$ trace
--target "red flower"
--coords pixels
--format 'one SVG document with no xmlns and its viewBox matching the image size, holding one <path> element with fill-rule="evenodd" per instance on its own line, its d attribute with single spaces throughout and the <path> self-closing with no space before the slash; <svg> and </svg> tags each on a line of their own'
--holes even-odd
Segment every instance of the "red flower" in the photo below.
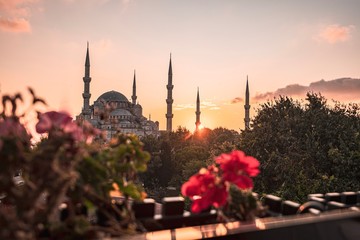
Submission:
<svg viewBox="0 0 360 240">
<path fill-rule="evenodd" d="M 193 175 L 188 182 L 184 183 L 181 190 L 182 194 L 189 197 L 193 200 L 192 208 L 192 212 L 197 213 L 209 208 L 210 206 L 219 207 L 225 205 L 227 200 L 227 191 L 224 184 L 218 180 L 214 173 L 216 173 L 217 167 L 211 166 L 207 169 L 204 168 L 200 170 L 198 174 Z"/>
<path fill-rule="evenodd" d="M 215 185 L 211 187 L 205 192 L 204 192 L 202 196 L 194 199 L 191 209 L 192 212 L 197 213 L 202 212 L 200 211 L 205 210 L 212 206 L 218 208 L 225 205 L 227 201 L 228 192 L 227 192 L 226 188 L 222 183 L 221 185 L 215 186 Z"/>
<path fill-rule="evenodd" d="M 220 164 L 220 167 L 223 172 L 223 180 L 231 182 L 237 185 L 239 188 L 244 189 L 253 188 L 253 183 L 250 177 L 256 176 L 260 172 L 258 168 L 259 164 L 258 160 L 250 156 L 246 156 L 244 152 L 236 150 L 228 154 L 222 154 L 216 158 L 216 163 Z"/>
<path fill-rule="evenodd" d="M 209 166 L 207 169 L 203 168 L 196 174 L 190 177 L 189 181 L 183 184 L 181 191 L 183 195 L 189 197 L 193 202 L 191 209 L 193 212 L 197 213 L 210 207 L 213 206 L 217 208 L 224 206 L 227 202 L 228 194 L 228 189 L 232 183 L 236 185 L 241 189 L 250 189 L 254 186 L 251 177 L 257 176 L 260 171 L 258 170 L 259 164 L 258 160 L 250 156 L 246 156 L 244 152 L 235 150 L 229 154 L 223 154 L 216 158 L 216 162 L 220 167 L 222 171 L 219 172 L 219 169 L 214 165 Z"/>
</svg>

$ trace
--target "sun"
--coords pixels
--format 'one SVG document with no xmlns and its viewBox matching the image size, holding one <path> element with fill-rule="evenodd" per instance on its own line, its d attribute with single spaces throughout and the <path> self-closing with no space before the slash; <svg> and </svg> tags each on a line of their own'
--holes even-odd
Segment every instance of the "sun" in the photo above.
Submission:
<svg viewBox="0 0 360 240">
<path fill-rule="evenodd" d="M 197 130 L 196 128 L 194 132 L 199 132 L 200 133 L 205 127 L 205 126 L 201 124 L 199 125 L 198 125 Z"/>
</svg>

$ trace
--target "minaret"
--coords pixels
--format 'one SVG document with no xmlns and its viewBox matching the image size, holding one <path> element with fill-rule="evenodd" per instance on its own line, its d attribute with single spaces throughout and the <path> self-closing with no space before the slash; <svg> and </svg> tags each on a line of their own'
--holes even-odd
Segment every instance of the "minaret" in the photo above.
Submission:
<svg viewBox="0 0 360 240">
<path fill-rule="evenodd" d="M 172 83 L 172 68 L 171 55 L 170 53 L 170 58 L 168 76 L 168 83 L 166 87 L 167 87 L 167 100 L 166 98 L 167 108 L 166 118 L 167 120 L 166 131 L 171 132 L 172 130 L 172 117 L 173 119 L 172 108 L 173 100 L 172 95 L 172 91 L 174 86 Z"/>
<path fill-rule="evenodd" d="M 250 128 L 250 111 L 249 96 L 249 92 L 248 79 L 248 75 L 247 78 L 246 85 L 245 102 L 245 106 L 244 104 L 245 112 L 245 116 L 244 120 L 245 124 L 245 130 L 249 130 Z"/>
<path fill-rule="evenodd" d="M 133 91 L 131 99 L 132 97 L 132 104 L 134 104 L 135 106 L 137 97 L 136 94 L 136 73 L 134 69 L 134 73 L 133 86 Z"/>
<path fill-rule="evenodd" d="M 90 119 L 91 113 L 89 103 L 91 95 L 90 92 L 90 84 L 91 80 L 90 73 L 90 69 L 89 50 L 89 43 L 87 43 L 87 48 L 85 64 L 85 76 L 83 77 L 84 85 L 84 91 L 82 95 L 84 100 L 83 103 L 82 116 L 83 114 L 84 119 Z"/>
<path fill-rule="evenodd" d="M 200 102 L 199 93 L 199 89 L 198 87 L 197 93 L 196 108 L 196 121 L 195 123 L 196 127 L 195 131 L 196 133 L 199 129 L 200 124 L 201 126 L 200 117 L 200 113 L 201 115 L 200 108 Z"/>
</svg>

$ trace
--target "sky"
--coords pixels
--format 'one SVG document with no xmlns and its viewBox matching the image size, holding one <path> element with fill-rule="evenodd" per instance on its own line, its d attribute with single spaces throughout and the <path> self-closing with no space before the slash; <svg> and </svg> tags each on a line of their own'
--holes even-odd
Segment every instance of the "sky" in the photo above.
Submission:
<svg viewBox="0 0 360 240">
<path fill-rule="evenodd" d="M 195 129 L 195 109 L 197 87 L 199 87 L 201 104 L 201 121 L 203 126 L 211 128 L 224 127 L 238 131 L 244 128 L 244 99 L 247 76 L 249 81 L 251 110 L 250 117 L 255 116 L 257 107 L 263 102 L 272 99 L 280 94 L 304 98 L 307 91 L 321 92 L 326 98 L 346 102 L 360 102 L 360 0 L 305 0 L 301 1 L 281 0 L 119 0 L 0 0 L 0 94 L 25 93 L 28 86 L 32 87 L 38 95 L 47 101 L 49 110 L 66 110 L 74 117 L 80 113 L 83 105 L 83 82 L 86 47 L 89 41 L 91 72 L 91 104 L 105 91 L 116 90 L 131 98 L 133 74 L 136 69 L 137 89 L 137 99 L 142 106 L 144 116 L 160 122 L 160 129 L 166 129 L 166 89 L 169 59 L 171 53 L 174 85 L 173 127 L 183 126 L 191 130 Z"/>
</svg>

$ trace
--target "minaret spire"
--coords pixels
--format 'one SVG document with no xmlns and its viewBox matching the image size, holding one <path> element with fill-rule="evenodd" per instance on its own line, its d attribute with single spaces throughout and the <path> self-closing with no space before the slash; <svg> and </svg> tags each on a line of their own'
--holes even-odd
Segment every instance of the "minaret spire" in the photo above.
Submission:
<svg viewBox="0 0 360 240">
<path fill-rule="evenodd" d="M 200 124 L 201 126 L 200 117 L 200 113 L 201 115 L 200 108 L 200 101 L 199 92 L 199 88 L 198 86 L 197 93 L 196 108 L 196 121 L 195 123 L 196 127 L 195 131 L 196 133 L 199 129 Z"/>
<path fill-rule="evenodd" d="M 165 114 L 167 120 L 166 131 L 171 132 L 172 130 L 172 120 L 173 116 L 172 109 L 173 100 L 172 95 L 172 91 L 174 86 L 172 83 L 172 69 L 171 52 L 170 54 L 170 58 L 168 76 L 168 83 L 166 87 L 167 87 L 167 97 L 166 101 L 167 105 L 167 111 L 166 116 Z"/>
<path fill-rule="evenodd" d="M 134 69 L 134 73 L 133 86 L 133 91 L 131 99 L 132 97 L 132 102 L 135 106 L 137 97 L 136 94 L 136 72 Z"/>
<path fill-rule="evenodd" d="M 171 56 L 171 52 L 170 54 L 170 59 L 169 66 L 168 75 L 172 75 L 172 67 Z"/>
<path fill-rule="evenodd" d="M 83 105 L 82 114 L 85 120 L 86 119 L 90 119 L 91 113 L 90 107 L 89 103 L 91 95 L 90 92 L 90 84 L 91 80 L 90 73 L 90 67 L 89 48 L 89 44 L 87 41 L 87 47 L 85 65 L 85 74 L 83 78 L 84 84 L 84 91 L 82 95 L 83 97 Z"/>
<path fill-rule="evenodd" d="M 89 42 L 87 42 L 87 50 L 85 64 L 86 67 L 90 67 L 89 51 Z"/>
<path fill-rule="evenodd" d="M 245 111 L 245 116 L 244 120 L 245 124 L 245 130 L 249 130 L 250 128 L 250 112 L 249 95 L 249 90 L 248 79 L 248 75 L 247 78 L 246 84 L 245 101 L 245 106 L 244 104 Z"/>
</svg>

